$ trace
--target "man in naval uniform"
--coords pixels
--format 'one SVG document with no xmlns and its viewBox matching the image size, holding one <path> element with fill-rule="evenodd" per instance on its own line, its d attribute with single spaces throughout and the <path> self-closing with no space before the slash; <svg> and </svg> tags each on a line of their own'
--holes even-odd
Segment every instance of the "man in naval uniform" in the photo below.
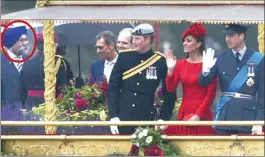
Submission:
<svg viewBox="0 0 265 157">
<path fill-rule="evenodd" d="M 109 83 L 108 96 L 108 101 L 109 117 L 111 122 L 128 121 L 152 121 L 156 119 L 169 120 L 171 116 L 176 99 L 176 92 L 170 93 L 166 91 L 165 82 L 167 71 L 166 61 L 163 54 L 153 51 L 151 47 L 154 39 L 154 28 L 149 24 L 141 24 L 133 29 L 133 43 L 136 49 L 121 51 L 112 72 Z M 156 117 L 156 110 L 154 106 L 154 94 L 161 80 L 163 85 L 164 102 L 159 117 Z M 120 127 L 114 126 L 110 127 L 112 134 L 134 134 L 136 126 L 124 126 Z"/>
<path fill-rule="evenodd" d="M 220 85 L 222 91 L 222 95 L 217 106 L 216 120 L 221 121 L 264 121 L 264 55 L 247 47 L 246 46 L 245 41 L 248 25 L 241 25 L 231 24 L 229 25 L 225 25 L 226 42 L 229 49 L 221 54 L 218 58 L 214 58 L 214 49 L 207 49 L 203 56 L 203 70 L 199 77 L 199 84 L 202 86 L 206 86 L 210 84 L 217 75 L 219 77 Z M 219 134 L 262 134 L 262 126 L 253 126 L 252 128 L 248 126 L 214 126 Z"/>
</svg>

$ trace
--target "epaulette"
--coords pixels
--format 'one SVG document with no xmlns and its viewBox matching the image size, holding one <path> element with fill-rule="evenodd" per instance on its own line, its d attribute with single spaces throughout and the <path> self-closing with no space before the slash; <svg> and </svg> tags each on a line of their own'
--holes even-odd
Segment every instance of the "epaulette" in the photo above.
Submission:
<svg viewBox="0 0 265 157">
<path fill-rule="evenodd" d="M 127 50 L 123 50 L 119 51 L 119 53 L 128 52 L 132 52 L 136 50 L 133 49 L 125 49 Z"/>
<path fill-rule="evenodd" d="M 165 55 L 162 53 L 158 51 L 153 52 L 165 58 Z"/>
<path fill-rule="evenodd" d="M 60 55 L 55 55 L 55 57 L 62 58 L 64 57 Z"/>
<path fill-rule="evenodd" d="M 67 71 L 67 67 L 65 62 L 63 56 L 59 55 L 55 55 L 55 57 L 58 57 L 58 59 L 56 63 L 55 62 L 56 74 L 57 74 L 61 66 L 64 66 L 65 71 Z M 60 64 L 63 63 L 63 65 Z"/>
</svg>

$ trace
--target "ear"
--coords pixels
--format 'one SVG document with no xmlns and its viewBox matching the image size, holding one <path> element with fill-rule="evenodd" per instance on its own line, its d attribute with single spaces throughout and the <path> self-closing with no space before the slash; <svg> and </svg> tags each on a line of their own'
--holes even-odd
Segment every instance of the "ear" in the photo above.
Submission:
<svg viewBox="0 0 265 157">
<path fill-rule="evenodd" d="M 202 43 L 203 42 L 197 42 L 197 48 L 201 47 Z"/>
<path fill-rule="evenodd" d="M 240 39 L 244 40 L 245 37 L 243 36 L 245 36 L 244 33 L 240 33 L 239 35 Z"/>
<path fill-rule="evenodd" d="M 110 45 L 111 50 L 112 49 L 115 49 L 115 45 L 113 41 Z"/>
</svg>

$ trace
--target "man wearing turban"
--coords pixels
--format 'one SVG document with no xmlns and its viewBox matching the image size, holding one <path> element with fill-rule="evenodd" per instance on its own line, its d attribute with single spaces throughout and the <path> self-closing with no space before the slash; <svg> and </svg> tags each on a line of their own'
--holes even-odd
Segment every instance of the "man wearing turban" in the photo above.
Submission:
<svg viewBox="0 0 265 157">
<path fill-rule="evenodd" d="M 21 89 L 21 71 L 23 67 L 23 62 L 13 62 L 4 55 L 2 53 L 1 60 L 1 114 L 1 118 L 5 121 L 10 120 L 15 121 L 24 119 L 20 110 L 22 107 L 21 98 L 22 100 Z M 27 32 L 25 25 L 20 27 L 8 28 L 3 35 L 3 39 L 2 43 L 7 55 L 14 60 L 23 60 L 24 56 L 23 57 L 23 52 L 25 45 L 25 40 L 23 39 L 23 35 L 25 38 L 26 30 Z M 14 132 L 19 133 L 21 128 L 17 127 L 2 127 L 2 134 Z"/>
</svg>

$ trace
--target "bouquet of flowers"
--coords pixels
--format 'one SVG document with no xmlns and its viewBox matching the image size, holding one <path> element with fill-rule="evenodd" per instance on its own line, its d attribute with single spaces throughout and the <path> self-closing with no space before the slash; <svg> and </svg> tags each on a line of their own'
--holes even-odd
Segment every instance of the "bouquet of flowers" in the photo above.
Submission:
<svg viewBox="0 0 265 157">
<path fill-rule="evenodd" d="M 157 130 L 153 128 L 147 127 L 145 128 L 139 127 L 135 130 L 137 131 L 132 135 L 132 146 L 130 151 L 128 155 L 133 156 L 138 156 L 139 154 L 142 156 L 174 156 L 178 155 L 177 151 L 171 146 L 165 143 L 165 142 L 162 137 L 163 132 L 161 130 Z"/>
<path fill-rule="evenodd" d="M 88 81 L 84 86 L 79 89 L 74 87 L 73 83 L 63 89 L 62 90 L 61 94 L 57 97 L 56 102 L 57 111 L 56 114 L 56 121 L 74 121 L 87 120 L 91 117 L 98 120 L 98 119 L 103 121 L 107 119 L 107 102 L 106 95 L 108 87 L 108 82 L 104 79 L 102 82 L 98 82 Z M 24 115 L 28 115 L 30 111 L 33 114 L 35 118 L 38 117 L 43 120 L 45 115 L 46 109 L 45 103 L 37 107 L 33 107 L 31 111 L 22 110 Z"/>
<path fill-rule="evenodd" d="M 155 98 L 154 107 L 156 108 L 158 116 L 159 116 L 162 104 L 163 104 L 163 91 L 162 87 L 160 87 L 156 90 L 155 94 Z M 173 110 L 173 114 L 172 115 L 171 120 L 176 120 L 176 119 L 178 112 L 180 106 L 182 101 L 182 98 L 178 98 L 174 108 Z"/>
</svg>

